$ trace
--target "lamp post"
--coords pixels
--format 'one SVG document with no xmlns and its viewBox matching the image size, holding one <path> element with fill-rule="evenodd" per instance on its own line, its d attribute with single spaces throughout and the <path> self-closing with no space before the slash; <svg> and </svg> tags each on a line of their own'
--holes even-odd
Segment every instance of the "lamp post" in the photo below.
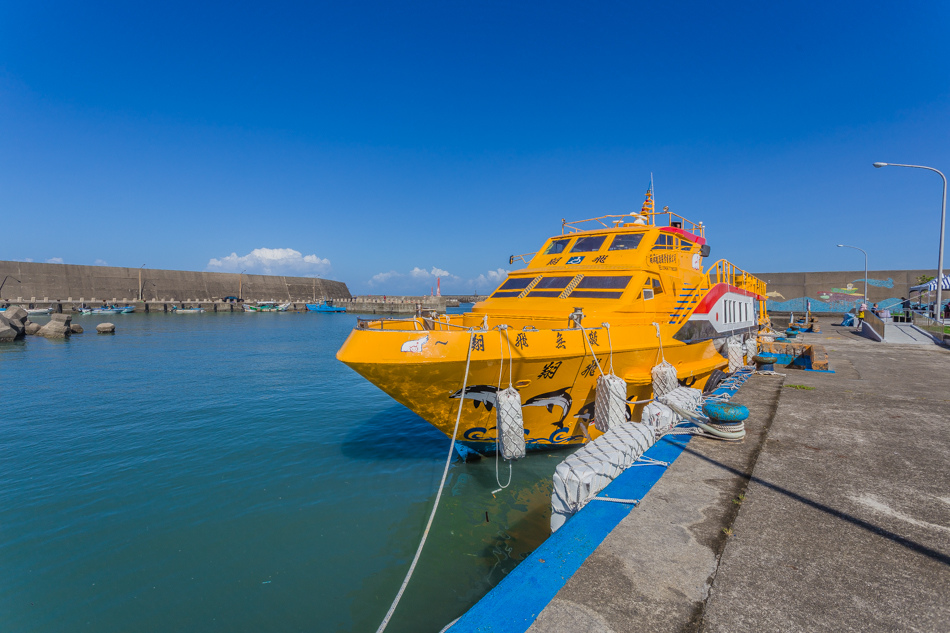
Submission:
<svg viewBox="0 0 950 633">
<path fill-rule="evenodd" d="M 5 283 L 6 283 L 7 279 L 14 279 L 17 283 L 21 283 L 22 282 L 18 279 L 10 275 L 6 275 L 3 280 L 0 284 L 0 297 L 2 297 L 2 288 Z"/>
<path fill-rule="evenodd" d="M 239 293 L 238 297 L 239 301 L 243 299 L 243 293 L 242 295 L 243 285 L 243 275 L 246 271 L 246 269 L 241 271 L 239 275 Z"/>
<path fill-rule="evenodd" d="M 868 304 L 868 257 L 867 252 L 860 248 L 853 246 L 838 244 L 837 247 L 845 247 L 855 249 L 860 251 L 864 253 L 865 261 L 865 275 L 864 282 L 865 280 L 864 297 L 864 304 Z"/>
<path fill-rule="evenodd" d="M 940 175 L 943 181 L 942 213 L 941 218 L 939 240 L 938 267 L 938 271 L 936 288 L 937 292 L 937 299 L 934 317 L 942 321 L 942 293 L 943 271 L 944 243 L 946 212 L 947 186 L 947 178 L 942 172 L 934 168 L 925 166 L 876 162 L 872 166 L 879 168 L 886 166 L 893 166 L 917 168 L 933 171 Z"/>
</svg>

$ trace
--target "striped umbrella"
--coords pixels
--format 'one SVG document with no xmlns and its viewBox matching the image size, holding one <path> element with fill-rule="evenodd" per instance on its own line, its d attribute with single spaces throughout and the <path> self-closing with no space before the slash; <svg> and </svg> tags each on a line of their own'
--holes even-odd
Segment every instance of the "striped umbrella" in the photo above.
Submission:
<svg viewBox="0 0 950 633">
<path fill-rule="evenodd" d="M 929 282 L 920 285 L 914 286 L 909 289 L 912 291 L 935 291 L 937 287 L 937 280 L 934 279 Z M 943 276 L 941 286 L 943 290 L 950 290 L 950 274 Z"/>
</svg>

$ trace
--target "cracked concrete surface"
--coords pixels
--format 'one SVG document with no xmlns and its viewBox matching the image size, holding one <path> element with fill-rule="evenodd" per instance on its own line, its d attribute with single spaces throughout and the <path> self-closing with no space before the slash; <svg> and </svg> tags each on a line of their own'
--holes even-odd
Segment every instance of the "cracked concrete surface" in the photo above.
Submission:
<svg viewBox="0 0 950 633">
<path fill-rule="evenodd" d="M 821 334 L 805 334 L 806 341 L 826 345 L 835 375 L 788 370 L 786 379 L 755 375 L 734 399 L 750 407 L 749 436 L 736 445 L 696 438 L 639 506 L 613 531 L 529 628 L 533 632 L 591 631 L 615 633 L 630 631 L 785 631 L 950 630 L 950 398 L 950 351 L 939 347 L 881 345 L 823 320 Z M 794 384 L 812 389 L 787 388 Z"/>
</svg>

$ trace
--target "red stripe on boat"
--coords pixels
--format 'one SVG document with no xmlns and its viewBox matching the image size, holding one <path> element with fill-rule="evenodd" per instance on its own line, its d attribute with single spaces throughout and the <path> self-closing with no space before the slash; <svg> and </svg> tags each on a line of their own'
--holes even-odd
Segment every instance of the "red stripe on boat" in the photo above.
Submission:
<svg viewBox="0 0 950 633">
<path fill-rule="evenodd" d="M 705 244 L 706 242 L 705 238 L 701 237 L 689 232 L 684 229 L 675 227 L 660 227 L 660 231 L 671 233 L 675 234 L 686 240 L 701 246 Z"/>
<path fill-rule="evenodd" d="M 725 294 L 729 292 L 750 297 L 759 300 L 763 299 L 755 293 L 723 283 L 718 283 L 710 289 L 697 306 L 693 313 L 700 313 L 707 314 L 714 304 Z"/>
</svg>

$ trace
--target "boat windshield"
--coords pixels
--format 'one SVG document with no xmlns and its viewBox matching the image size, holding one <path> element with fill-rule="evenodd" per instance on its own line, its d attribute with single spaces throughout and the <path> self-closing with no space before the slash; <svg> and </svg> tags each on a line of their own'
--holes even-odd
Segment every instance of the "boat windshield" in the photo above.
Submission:
<svg viewBox="0 0 950 633">
<path fill-rule="evenodd" d="M 638 247 L 643 238 L 643 233 L 637 233 L 635 234 L 623 234 L 615 236 L 608 250 L 610 251 L 629 250 L 633 250 Z"/>
<path fill-rule="evenodd" d="M 543 254 L 559 254 L 563 252 L 572 238 L 565 238 L 563 239 L 559 239 L 552 241 L 549 247 L 545 250 Z"/>
<path fill-rule="evenodd" d="M 576 253 L 579 252 L 594 252 L 599 250 L 607 236 L 605 235 L 598 235 L 579 238 L 570 252 Z"/>
</svg>

